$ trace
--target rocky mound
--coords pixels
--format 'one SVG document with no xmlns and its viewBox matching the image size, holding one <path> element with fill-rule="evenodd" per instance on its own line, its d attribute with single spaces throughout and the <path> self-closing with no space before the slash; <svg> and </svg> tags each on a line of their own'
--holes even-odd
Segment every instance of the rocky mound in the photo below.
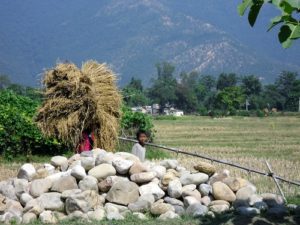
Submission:
<svg viewBox="0 0 300 225">
<path fill-rule="evenodd" d="M 256 215 L 263 211 L 277 216 L 289 213 L 281 197 L 270 193 L 256 195 L 256 187 L 247 180 L 230 176 L 227 170 L 217 173 L 213 165 L 201 161 L 194 167 L 196 171 L 190 171 L 179 165 L 177 161 L 170 159 L 157 162 L 140 162 L 138 158 L 130 153 L 120 152 L 114 154 L 100 149 L 75 155 L 68 159 L 62 156 L 52 157 L 50 164 L 44 164 L 41 168 L 36 168 L 31 164 L 24 164 L 20 169 L 16 178 L 0 182 L 0 222 L 8 222 L 12 220 L 19 222 L 28 223 L 39 218 L 44 223 L 55 223 L 61 220 L 79 218 L 89 220 L 123 220 L 127 214 L 131 213 L 141 219 L 147 219 L 145 213 L 149 212 L 160 219 L 167 219 L 178 218 L 183 215 L 188 215 L 194 217 L 200 217 L 207 214 L 212 216 L 234 210 L 241 214 L 250 215 Z M 300 210 L 294 206 L 295 211 Z"/>
</svg>

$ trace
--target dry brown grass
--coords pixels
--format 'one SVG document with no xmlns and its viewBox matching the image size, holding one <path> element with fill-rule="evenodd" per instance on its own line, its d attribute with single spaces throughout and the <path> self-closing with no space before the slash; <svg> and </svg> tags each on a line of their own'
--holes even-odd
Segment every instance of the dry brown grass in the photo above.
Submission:
<svg viewBox="0 0 300 225">
<path fill-rule="evenodd" d="M 235 117 L 237 118 L 214 119 L 203 117 L 185 117 L 174 121 L 168 120 L 161 120 L 155 121 L 157 143 L 180 148 L 188 151 L 197 152 L 211 156 L 220 159 L 231 161 L 245 166 L 262 170 L 268 172 L 267 168 L 265 164 L 265 159 L 270 163 L 275 173 L 288 179 L 300 181 L 300 118 L 294 117 L 247 118 Z M 246 177 L 257 186 L 260 192 L 277 192 L 274 182 L 269 178 L 244 171 L 220 164 L 214 163 L 220 169 L 228 169 L 233 176 L 239 176 Z M 200 159 L 194 157 L 179 155 L 178 158 L 182 164 L 190 168 Z M 300 188 L 281 183 L 286 195 L 300 195 Z"/>
<path fill-rule="evenodd" d="M 112 151 L 114 150 L 117 139 L 119 124 L 121 100 L 121 96 L 116 85 L 116 75 L 104 64 L 100 64 L 95 61 L 88 61 L 82 65 L 81 69 L 77 68 L 75 64 L 69 63 L 60 63 L 54 68 L 46 71 L 44 76 L 43 83 L 45 87 L 45 99 L 41 108 L 40 108 L 36 119 L 41 130 L 47 136 L 54 136 L 64 141 L 69 144 L 74 148 L 78 145 L 82 137 L 82 131 L 93 131 L 95 135 L 95 140 L 94 147 L 97 147 Z"/>
</svg>

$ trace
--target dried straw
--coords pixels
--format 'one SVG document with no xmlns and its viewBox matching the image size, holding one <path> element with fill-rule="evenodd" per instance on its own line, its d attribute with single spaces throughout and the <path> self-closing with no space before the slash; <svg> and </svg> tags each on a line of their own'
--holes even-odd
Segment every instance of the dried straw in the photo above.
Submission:
<svg viewBox="0 0 300 225">
<path fill-rule="evenodd" d="M 108 68 L 106 64 L 100 64 L 95 61 L 88 61 L 82 65 L 81 70 L 71 63 L 63 63 L 57 64 L 55 68 L 46 71 L 44 75 L 43 84 L 45 87 L 45 99 L 43 105 L 39 110 L 36 120 L 41 131 L 47 136 L 53 136 L 71 145 L 75 149 L 82 138 L 82 132 L 87 130 L 94 131 L 95 137 L 94 147 L 102 148 L 113 152 L 117 139 L 119 125 L 119 121 L 121 114 L 120 108 L 121 104 L 121 96 L 116 85 L 116 75 Z"/>
</svg>

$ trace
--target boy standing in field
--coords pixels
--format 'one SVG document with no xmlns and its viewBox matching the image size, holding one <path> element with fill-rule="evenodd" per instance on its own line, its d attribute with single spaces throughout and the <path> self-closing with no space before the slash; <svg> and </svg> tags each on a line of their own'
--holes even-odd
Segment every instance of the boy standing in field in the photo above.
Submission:
<svg viewBox="0 0 300 225">
<path fill-rule="evenodd" d="M 136 135 L 138 141 L 139 142 L 135 144 L 132 149 L 132 154 L 136 155 L 141 161 L 144 161 L 145 159 L 145 152 L 146 154 L 145 144 L 148 138 L 146 132 L 144 131 L 139 130 Z"/>
</svg>

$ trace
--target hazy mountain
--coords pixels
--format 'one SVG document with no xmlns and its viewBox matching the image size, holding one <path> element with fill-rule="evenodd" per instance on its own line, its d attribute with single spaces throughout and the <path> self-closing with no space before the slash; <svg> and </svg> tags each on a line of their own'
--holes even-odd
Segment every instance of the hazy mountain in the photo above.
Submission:
<svg viewBox="0 0 300 225">
<path fill-rule="evenodd" d="M 141 77 L 147 85 L 155 71 L 155 63 L 163 61 L 170 61 L 176 65 L 177 73 L 183 70 L 187 71 L 196 70 L 202 73 L 218 74 L 222 72 L 235 72 L 241 74 L 253 73 L 263 77 L 267 81 L 273 80 L 282 70 L 300 71 L 300 66 L 298 62 L 300 55 L 300 46 L 297 42 L 291 49 L 283 50 L 277 40 L 275 30 L 271 33 L 266 33 L 267 26 L 270 18 L 278 13 L 269 8 L 264 9 L 255 28 L 250 28 L 245 17 L 239 17 L 236 11 L 236 6 L 241 1 L 207 0 L 88 0 L 51 0 L 46 1 L 30 0 L 2 0 L 0 10 L 0 73 L 5 73 L 11 75 L 12 79 L 17 82 L 32 85 L 37 85 L 43 69 L 51 67 L 59 60 L 68 60 L 79 64 L 88 59 L 95 59 L 101 62 L 108 62 L 120 76 L 120 84 L 125 83 L 133 76 Z"/>
</svg>

